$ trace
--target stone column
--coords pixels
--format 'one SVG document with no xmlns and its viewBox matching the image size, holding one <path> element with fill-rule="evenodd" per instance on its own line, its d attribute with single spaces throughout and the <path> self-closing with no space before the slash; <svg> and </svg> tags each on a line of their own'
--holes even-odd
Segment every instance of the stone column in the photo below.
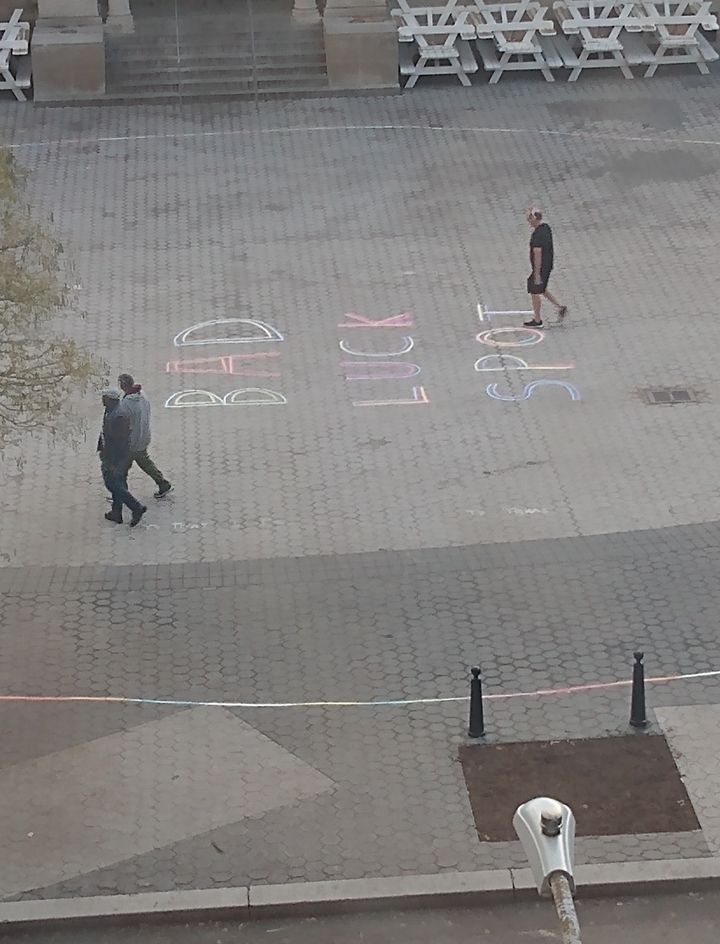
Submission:
<svg viewBox="0 0 720 944">
<path fill-rule="evenodd" d="M 130 0 L 108 0 L 108 13 L 105 25 L 106 32 L 117 34 L 130 34 L 134 32 L 134 23 L 130 7 Z"/>
<path fill-rule="evenodd" d="M 351 90 L 374 89 L 399 90 L 398 72 L 399 62 L 397 27 L 388 12 L 385 0 L 327 0 L 323 21 L 328 79 L 331 88 Z"/>
<path fill-rule="evenodd" d="M 105 54 L 103 28 L 96 0 L 38 0 L 38 16 L 31 41 L 34 99 L 38 101 L 67 101 L 96 98 L 105 94 Z"/>
<path fill-rule="evenodd" d="M 316 0 L 294 0 L 294 4 L 292 14 L 295 21 L 301 24 L 320 23 L 320 16 Z"/>
</svg>

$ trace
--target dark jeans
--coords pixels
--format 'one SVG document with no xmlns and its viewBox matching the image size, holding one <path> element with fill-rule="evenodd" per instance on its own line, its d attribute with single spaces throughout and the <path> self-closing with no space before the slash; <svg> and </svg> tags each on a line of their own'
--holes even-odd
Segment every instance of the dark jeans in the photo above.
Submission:
<svg viewBox="0 0 720 944">
<path fill-rule="evenodd" d="M 143 506 L 128 490 L 127 485 L 127 472 L 117 471 L 103 465 L 102 472 L 105 485 L 112 497 L 112 511 L 116 513 L 121 513 L 124 504 L 134 513 L 138 512 Z"/>
<path fill-rule="evenodd" d="M 171 485 L 165 478 L 163 474 L 157 467 L 149 456 L 147 450 L 131 453 L 130 460 L 130 467 L 134 461 L 139 468 L 155 481 L 159 488 L 163 488 Z"/>
</svg>

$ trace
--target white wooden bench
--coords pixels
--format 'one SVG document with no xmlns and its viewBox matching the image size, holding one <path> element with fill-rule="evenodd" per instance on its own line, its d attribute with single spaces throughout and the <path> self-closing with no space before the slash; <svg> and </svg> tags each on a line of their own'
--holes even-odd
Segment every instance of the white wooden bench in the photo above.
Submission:
<svg viewBox="0 0 720 944">
<path fill-rule="evenodd" d="M 475 0 L 475 8 L 468 18 L 470 23 L 475 26 L 477 37 L 476 44 L 486 70 L 491 71 L 490 84 L 498 83 L 504 71 L 517 71 L 540 70 L 547 81 L 554 81 L 549 63 L 544 55 L 540 37 L 554 35 L 556 31 L 553 21 L 546 18 L 547 9 L 535 0 L 519 0 L 512 2 L 486 4 L 479 0 Z"/>
<path fill-rule="evenodd" d="M 21 21 L 22 9 L 15 9 L 11 16 L 9 21 L 0 22 L 0 90 L 10 89 L 18 101 L 26 101 L 26 97 L 22 90 L 31 86 L 31 63 L 29 53 L 29 44 L 30 26 L 28 22 Z"/>
<path fill-rule="evenodd" d="M 633 75 L 626 56 L 621 35 L 625 31 L 632 34 L 653 29 L 643 11 L 638 11 L 633 0 L 557 0 L 552 6 L 558 17 L 562 31 L 567 37 L 577 37 L 579 48 L 572 48 L 574 64 L 566 63 L 572 69 L 568 81 L 576 81 L 583 69 L 615 67 L 620 69 L 626 78 L 632 79 Z"/>
<path fill-rule="evenodd" d="M 706 61 L 714 61 L 718 59 L 718 53 L 698 31 L 701 28 L 707 30 L 717 29 L 717 19 L 710 11 L 710 0 L 640 0 L 639 4 L 657 33 L 650 39 L 653 55 L 645 73 L 645 77 L 652 77 L 660 65 L 682 63 L 694 63 L 702 74 L 709 74 Z"/>
<path fill-rule="evenodd" d="M 462 84 L 467 86 L 471 85 L 468 75 L 478 71 L 478 66 L 468 42 L 475 34 L 474 28 L 467 23 L 469 8 L 458 6 L 457 0 L 450 0 L 443 6 L 412 7 L 407 0 L 398 0 L 400 6 L 390 11 L 398 24 L 398 35 L 401 45 L 400 68 L 401 74 L 409 76 L 405 88 L 412 88 L 422 75 L 455 75 Z M 409 54 L 403 50 L 403 43 L 412 44 L 413 48 Z"/>
</svg>

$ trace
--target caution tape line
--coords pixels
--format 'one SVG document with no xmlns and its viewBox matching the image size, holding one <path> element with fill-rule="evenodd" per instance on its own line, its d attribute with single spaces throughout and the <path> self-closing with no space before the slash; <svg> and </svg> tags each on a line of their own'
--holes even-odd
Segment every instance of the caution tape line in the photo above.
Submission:
<svg viewBox="0 0 720 944">
<path fill-rule="evenodd" d="M 467 702 L 469 695 L 404 699 L 393 699 L 366 701 L 344 700 L 326 700 L 287 702 L 206 701 L 202 700 L 119 696 L 53 695 L 27 695 L 5 694 L 0 696 L 0 703 L 59 703 L 147 705 L 175 707 L 212 707 L 234 709 L 344 708 L 397 707 Z M 629 680 L 608 681 L 507 693 L 489 693 L 484 695 L 484 700 L 489 701 L 569 695 L 626 687 L 633 683 Z M 718 677 L 720 670 L 698 672 L 645 678 L 646 684 L 659 684 Z"/>
</svg>

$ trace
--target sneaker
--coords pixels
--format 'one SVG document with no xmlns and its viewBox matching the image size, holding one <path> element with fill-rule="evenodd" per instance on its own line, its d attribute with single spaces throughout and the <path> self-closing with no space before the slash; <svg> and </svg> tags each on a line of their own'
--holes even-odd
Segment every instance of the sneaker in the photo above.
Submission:
<svg viewBox="0 0 720 944">
<path fill-rule="evenodd" d="M 522 323 L 526 327 L 530 327 L 539 328 L 543 327 L 543 321 L 541 320 L 539 321 L 532 320 Z"/>
<path fill-rule="evenodd" d="M 562 323 L 567 315 L 568 311 L 567 306 L 561 306 L 558 311 L 558 323 Z"/>
<path fill-rule="evenodd" d="M 143 516 L 147 511 L 147 506 L 141 506 L 137 511 L 133 512 L 132 517 L 130 523 L 130 527 L 135 527 L 141 520 Z"/>
<path fill-rule="evenodd" d="M 104 514 L 106 520 L 116 523 L 121 524 L 123 523 L 122 513 L 110 511 Z"/>
<path fill-rule="evenodd" d="M 171 483 L 167 482 L 159 488 L 157 492 L 153 495 L 157 500 L 162 498 L 173 490 L 173 487 Z"/>
</svg>

